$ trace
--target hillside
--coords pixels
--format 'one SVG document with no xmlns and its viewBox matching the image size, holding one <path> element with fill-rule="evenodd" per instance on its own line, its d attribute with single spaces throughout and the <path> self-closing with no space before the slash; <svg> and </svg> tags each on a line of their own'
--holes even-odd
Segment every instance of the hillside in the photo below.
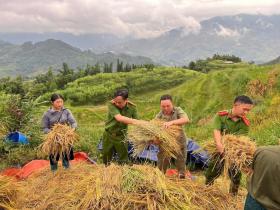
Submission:
<svg viewBox="0 0 280 210">
<path fill-rule="evenodd" d="M 106 112 L 107 108 L 105 104 L 96 106 L 92 105 L 99 96 L 94 90 L 99 90 L 108 91 L 108 89 L 101 88 L 103 84 L 107 84 L 106 87 L 114 87 L 113 84 L 120 84 L 124 86 L 122 77 L 126 74 L 126 78 L 134 84 L 130 87 L 131 93 L 130 98 L 137 106 L 141 118 L 148 120 L 153 118 L 159 110 L 159 99 L 161 95 L 168 93 L 174 97 L 174 103 L 184 109 L 192 120 L 192 123 L 186 127 L 186 132 L 189 137 L 194 139 L 201 143 L 212 138 L 211 121 L 212 117 L 217 111 L 231 108 L 232 101 L 237 95 L 244 94 L 249 95 L 256 102 L 256 106 L 249 115 L 252 124 L 250 132 L 250 136 L 255 139 L 258 145 L 277 144 L 280 137 L 279 127 L 280 123 L 280 96 L 279 92 L 280 84 L 280 66 L 265 66 L 245 65 L 241 63 L 239 67 L 235 64 L 225 70 L 213 71 L 207 74 L 177 69 L 175 74 L 170 74 L 173 70 L 168 68 L 164 69 L 156 69 L 152 78 L 150 77 L 152 73 L 146 78 L 140 70 L 136 73 L 117 73 L 121 75 L 112 77 L 108 74 L 106 77 L 106 83 L 100 81 L 101 75 L 94 76 L 81 79 L 69 85 L 62 93 L 70 98 L 69 102 L 75 105 L 73 98 L 79 103 L 79 99 L 74 97 L 87 98 L 87 103 L 83 102 L 84 106 L 70 106 L 76 116 L 79 120 L 81 133 L 86 136 L 79 147 L 95 153 L 95 149 L 89 145 L 96 145 L 102 134 L 104 121 L 106 118 Z M 141 77 L 141 73 L 143 77 L 142 81 L 132 79 Z M 162 78 L 158 78 L 160 73 Z M 110 98 L 110 93 L 106 96 Z M 153 86 L 147 86 L 148 83 Z"/>
<path fill-rule="evenodd" d="M 113 66 L 116 66 L 117 60 L 123 61 L 125 65 L 126 63 L 135 64 L 139 64 L 154 63 L 151 59 L 145 57 L 139 56 L 131 56 L 123 54 L 104 53 L 100 54 L 96 54 L 90 51 L 82 51 L 79 49 L 58 40 L 49 39 L 49 40 L 44 41 L 33 44 L 32 42 L 27 42 L 21 45 L 15 45 L 3 42 L 0 42 L 0 77 L 7 76 L 23 75 L 28 76 L 36 74 L 47 71 L 50 66 L 55 70 L 61 67 L 63 62 L 67 63 L 71 68 L 84 67 L 88 64 L 94 65 L 98 62 L 102 65 L 105 63 L 109 63 L 113 62 Z"/>
<path fill-rule="evenodd" d="M 102 135 L 107 114 L 107 110 L 106 101 L 110 100 L 115 88 L 122 87 L 128 87 L 130 90 L 130 100 L 136 104 L 140 118 L 146 120 L 152 119 L 159 111 L 159 100 L 160 96 L 167 93 L 172 95 L 174 99 L 174 104 L 183 108 L 187 113 L 191 119 L 191 123 L 185 127 L 186 132 L 188 137 L 194 139 L 201 144 L 207 140 L 212 139 L 212 133 L 211 124 L 213 115 L 220 110 L 231 108 L 232 101 L 237 95 L 244 94 L 251 96 L 256 103 L 255 107 L 249 115 L 251 122 L 251 129 L 249 135 L 256 140 L 258 145 L 277 145 L 280 137 L 280 132 L 279 128 L 280 124 L 280 66 L 263 66 L 247 65 L 240 64 L 238 68 L 235 63 L 234 68 L 225 70 L 213 71 L 207 74 L 176 68 L 157 68 L 149 72 L 143 68 L 129 73 L 114 73 L 100 74 L 79 79 L 72 83 L 68 84 L 65 90 L 59 91 L 67 98 L 65 106 L 71 110 L 78 122 L 81 139 L 75 147 L 75 150 L 88 152 L 91 157 L 98 159 L 97 144 Z M 23 163 L 33 158 L 36 158 L 38 154 L 32 147 L 36 146 L 41 140 L 37 130 L 36 135 L 32 137 L 33 144 L 25 148 L 9 152 L 7 157 L 5 157 L 0 168 L 8 164 Z M 39 129 L 42 113 L 48 109 L 48 105 L 38 107 L 34 112 L 36 120 L 32 122 L 31 129 Z M 6 98 L 2 93 L 0 106 L 5 103 Z M 26 153 L 30 154 L 24 158 L 18 158 L 20 154 Z M 49 100 L 49 94 L 44 95 L 41 99 Z M 0 150 L 4 149 L 0 144 Z"/>
<path fill-rule="evenodd" d="M 280 64 L 280 56 L 270 61 L 263 64 L 264 65 L 269 65 Z"/>
<path fill-rule="evenodd" d="M 159 90 L 149 91 L 139 95 L 132 95 L 131 98 L 137 105 L 140 117 L 147 120 L 153 118 L 159 110 L 159 99 L 162 94 L 168 93 L 173 95 L 175 104 L 182 107 L 188 114 L 192 121 L 190 125 L 186 126 L 186 132 L 189 137 L 194 139 L 201 143 L 208 139 L 212 139 L 211 124 L 211 120 L 213 116 L 217 111 L 230 108 L 234 97 L 240 94 L 246 94 L 252 97 L 257 104 L 249 116 L 252 124 L 250 132 L 250 136 L 255 139 L 258 145 L 278 144 L 278 140 L 280 137 L 279 127 L 280 123 L 279 111 L 280 101 L 279 89 L 280 85 L 280 66 L 275 68 L 271 67 L 258 67 L 253 65 L 249 67 L 231 70 L 221 71 L 217 71 L 207 74 L 200 74 L 188 80 L 184 83 L 176 87 L 172 85 L 164 90 Z M 96 145 L 98 140 L 102 133 L 103 127 L 103 123 L 106 118 L 106 106 L 101 106 L 71 107 L 81 121 L 81 129 L 91 140 L 92 144 Z M 87 128 L 88 121 L 81 116 L 86 116 L 90 117 L 90 121 L 96 126 Z M 266 87 L 266 91 L 261 93 L 262 85 Z"/>
</svg>

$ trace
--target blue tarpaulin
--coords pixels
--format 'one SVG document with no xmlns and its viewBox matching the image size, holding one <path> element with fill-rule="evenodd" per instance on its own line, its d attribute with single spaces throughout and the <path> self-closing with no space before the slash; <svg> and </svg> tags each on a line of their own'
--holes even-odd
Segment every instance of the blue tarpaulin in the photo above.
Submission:
<svg viewBox="0 0 280 210">
<path fill-rule="evenodd" d="M 197 165 L 203 168 L 208 166 L 209 155 L 208 154 L 206 151 L 202 150 L 200 146 L 193 140 L 192 139 L 188 139 L 187 150 L 187 164 L 192 164 Z"/>
<path fill-rule="evenodd" d="M 23 134 L 19 132 L 12 132 L 8 134 L 6 138 L 6 140 L 14 143 L 27 144 L 29 143 L 27 137 Z"/>
<path fill-rule="evenodd" d="M 207 166 L 209 157 L 206 151 L 202 150 L 200 146 L 193 140 L 188 138 L 187 143 L 187 149 L 186 147 L 187 157 L 186 164 L 190 164 L 197 165 L 203 168 Z M 158 161 L 157 155 L 159 151 L 159 147 L 155 145 L 151 144 L 150 144 L 139 154 L 137 156 L 138 159 L 147 160 L 154 162 Z M 133 145 L 129 143 L 128 148 L 128 154 L 132 156 L 133 150 Z M 98 145 L 98 148 L 101 152 L 102 148 L 102 141 L 101 139 Z"/>
</svg>

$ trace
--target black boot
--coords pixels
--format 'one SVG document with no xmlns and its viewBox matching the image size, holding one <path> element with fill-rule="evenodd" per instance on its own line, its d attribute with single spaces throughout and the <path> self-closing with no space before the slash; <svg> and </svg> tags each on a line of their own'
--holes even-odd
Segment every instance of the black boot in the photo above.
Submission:
<svg viewBox="0 0 280 210">
<path fill-rule="evenodd" d="M 233 195 L 234 196 L 236 196 L 238 193 L 239 184 L 235 184 L 232 182 L 231 181 L 229 193 Z"/>
</svg>

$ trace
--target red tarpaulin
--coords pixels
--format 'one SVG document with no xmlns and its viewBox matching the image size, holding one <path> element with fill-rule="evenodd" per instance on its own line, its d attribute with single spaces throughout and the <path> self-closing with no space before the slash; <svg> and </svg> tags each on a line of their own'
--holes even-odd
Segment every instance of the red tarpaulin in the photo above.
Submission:
<svg viewBox="0 0 280 210">
<path fill-rule="evenodd" d="M 1 174 L 9 176 L 17 177 L 15 178 L 19 179 L 24 179 L 26 178 L 34 172 L 44 168 L 49 167 L 50 164 L 49 161 L 45 160 L 32 160 L 32 161 L 28 163 L 21 168 L 9 168 L 2 171 Z M 83 152 L 77 152 L 75 153 L 74 154 L 74 160 L 69 162 L 71 163 L 69 164 L 74 164 L 83 161 L 89 161 L 92 163 L 94 161 L 91 161 L 90 160 L 87 154 Z"/>
</svg>

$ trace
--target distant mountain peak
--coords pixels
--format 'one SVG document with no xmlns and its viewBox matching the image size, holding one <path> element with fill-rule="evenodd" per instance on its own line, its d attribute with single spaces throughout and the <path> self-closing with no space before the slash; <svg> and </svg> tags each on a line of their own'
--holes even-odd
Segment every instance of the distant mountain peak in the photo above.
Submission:
<svg viewBox="0 0 280 210">
<path fill-rule="evenodd" d="M 12 45 L 12 44 L 8 47 L 3 46 L 0 44 L 0 76 L 24 75 L 28 76 L 42 72 L 47 71 L 51 67 L 56 70 L 61 68 L 63 62 L 67 63 L 71 68 L 84 68 L 87 64 L 91 65 L 95 65 L 97 63 L 103 64 L 106 63 L 114 63 L 115 66 L 119 58 L 124 64 L 137 64 L 135 65 L 154 63 L 150 58 L 146 57 L 140 57 L 130 56 L 126 54 L 118 55 L 111 52 L 102 54 L 96 54 L 88 50 L 87 51 L 83 51 L 68 44 L 60 40 L 52 39 L 47 40 L 38 42 L 34 44 L 31 42 L 26 42 L 21 45 Z"/>
</svg>

